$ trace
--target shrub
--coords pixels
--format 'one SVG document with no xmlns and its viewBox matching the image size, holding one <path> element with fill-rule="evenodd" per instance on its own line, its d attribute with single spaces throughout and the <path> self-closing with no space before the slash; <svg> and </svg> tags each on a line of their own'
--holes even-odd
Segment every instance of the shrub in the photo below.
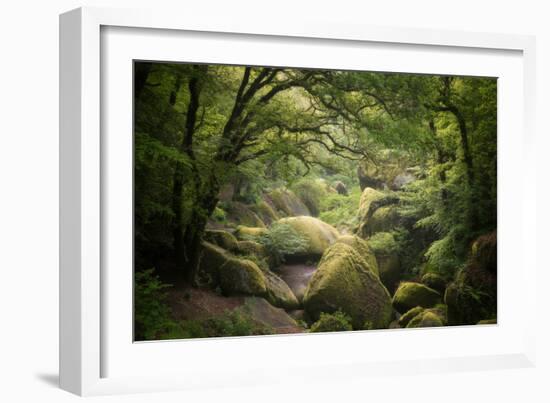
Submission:
<svg viewBox="0 0 550 403">
<path fill-rule="evenodd" d="M 208 320 L 207 325 L 209 327 L 210 335 L 216 337 L 246 336 L 250 335 L 267 334 L 272 333 L 271 329 L 265 326 L 257 324 L 249 317 L 238 310 L 235 310 L 228 313 L 224 316 L 215 318 Z"/>
<path fill-rule="evenodd" d="M 225 211 L 221 208 L 220 207 L 216 207 L 212 215 L 212 217 L 215 221 L 220 222 L 225 222 L 226 220 L 226 215 Z"/>
<path fill-rule="evenodd" d="M 320 319 L 311 326 L 310 332 L 322 332 L 345 331 L 352 331 L 351 318 L 339 310 L 332 314 L 328 313 L 320 313 Z"/>
<path fill-rule="evenodd" d="M 157 276 L 153 274 L 154 268 L 135 273 L 134 282 L 134 306 L 135 336 L 136 340 L 149 340 L 156 339 L 159 333 L 165 332 L 174 325 L 170 317 L 171 312 L 166 303 L 166 289 L 172 285 L 162 283 Z"/>
<path fill-rule="evenodd" d="M 273 223 L 266 233 L 254 239 L 265 247 L 274 265 L 279 265 L 284 262 L 284 255 L 291 255 L 305 251 L 308 246 L 308 241 L 297 232 L 293 227 L 288 224 L 280 223 Z"/>
</svg>

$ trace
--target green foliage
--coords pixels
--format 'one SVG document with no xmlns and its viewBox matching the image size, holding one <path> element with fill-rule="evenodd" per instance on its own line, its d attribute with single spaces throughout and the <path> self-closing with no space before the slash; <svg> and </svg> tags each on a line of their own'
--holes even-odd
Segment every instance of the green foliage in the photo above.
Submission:
<svg viewBox="0 0 550 403">
<path fill-rule="evenodd" d="M 398 244 L 395 240 L 395 236 L 391 233 L 383 232 L 378 232 L 373 235 L 368 239 L 368 243 L 374 252 L 380 254 L 385 255 L 389 255 L 395 253 L 397 253 L 400 249 Z"/>
<path fill-rule="evenodd" d="M 357 213 L 361 192 L 358 186 L 354 186 L 347 196 L 336 193 L 331 193 L 321 200 L 321 212 L 319 216 L 320 219 L 338 228 L 343 228 L 352 229 L 357 226 L 358 222 Z"/>
<path fill-rule="evenodd" d="M 293 227 L 288 224 L 280 223 L 273 223 L 269 228 L 266 234 L 260 236 L 254 239 L 265 247 L 275 265 L 279 265 L 284 262 L 284 255 L 291 255 L 305 251 L 308 246 L 308 241 L 297 232 Z"/>
<path fill-rule="evenodd" d="M 134 285 L 134 306 L 135 340 L 154 340 L 161 333 L 165 332 L 173 326 L 173 322 L 170 318 L 170 310 L 166 303 L 166 290 L 170 285 L 162 283 L 154 273 L 154 269 L 135 272 Z"/>
<path fill-rule="evenodd" d="M 226 213 L 222 208 L 218 207 L 216 207 L 212 215 L 212 217 L 215 221 L 219 222 L 223 222 L 222 223 L 226 221 Z"/>
<path fill-rule="evenodd" d="M 209 321 L 208 326 L 210 327 L 210 331 L 217 336 L 227 337 L 232 336 L 243 336 L 264 334 L 268 334 L 273 332 L 269 327 L 255 323 L 251 318 L 242 313 L 238 310 L 234 310 L 221 317 L 215 318 Z"/>
<path fill-rule="evenodd" d="M 348 331 L 353 330 L 351 323 L 351 318 L 340 310 L 339 310 L 331 314 L 322 312 L 318 321 L 312 324 L 309 331 L 313 333 L 320 332 Z"/>
</svg>

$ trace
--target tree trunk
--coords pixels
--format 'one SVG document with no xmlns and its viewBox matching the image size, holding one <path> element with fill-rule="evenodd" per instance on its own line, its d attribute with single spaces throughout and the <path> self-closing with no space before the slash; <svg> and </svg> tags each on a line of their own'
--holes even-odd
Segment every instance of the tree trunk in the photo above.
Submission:
<svg viewBox="0 0 550 403">
<path fill-rule="evenodd" d="M 217 193 L 202 195 L 205 188 L 202 183 L 199 170 L 196 164 L 193 148 L 193 137 L 195 132 L 201 87 L 201 73 L 205 72 L 205 66 L 195 66 L 197 74 L 190 79 L 188 84 L 190 97 L 186 115 L 186 120 L 182 142 L 179 149 L 188 156 L 191 164 L 191 174 L 185 171 L 185 166 L 180 162 L 176 163 L 173 179 L 172 208 L 174 215 L 172 226 L 174 255 L 176 266 L 187 278 L 192 284 L 195 280 L 196 268 L 201 239 L 209 216 L 213 211 L 217 202 L 210 209 L 211 199 L 217 198 Z M 194 193 L 193 208 L 188 222 L 183 223 L 183 200 L 184 180 L 189 177 L 189 186 L 193 188 Z M 175 96 L 170 95 L 170 102 L 175 102 Z M 180 85 L 179 81 L 176 81 L 176 86 Z M 205 201 L 208 205 L 204 206 Z"/>
</svg>

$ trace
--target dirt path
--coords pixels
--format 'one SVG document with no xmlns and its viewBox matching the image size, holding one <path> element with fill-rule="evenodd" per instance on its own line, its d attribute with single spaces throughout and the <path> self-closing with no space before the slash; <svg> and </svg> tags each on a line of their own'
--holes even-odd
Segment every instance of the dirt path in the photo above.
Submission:
<svg viewBox="0 0 550 403">
<path fill-rule="evenodd" d="M 300 301 L 302 300 L 305 290 L 310 279 L 314 272 L 316 271 L 317 267 L 312 265 L 298 264 L 289 264 L 283 265 L 273 271 L 280 276 L 289 286 Z"/>
</svg>

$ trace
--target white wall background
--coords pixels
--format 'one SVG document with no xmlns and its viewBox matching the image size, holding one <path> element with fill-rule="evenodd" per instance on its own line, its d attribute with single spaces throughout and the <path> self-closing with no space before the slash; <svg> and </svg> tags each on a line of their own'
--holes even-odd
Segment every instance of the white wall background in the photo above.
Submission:
<svg viewBox="0 0 550 403">
<path fill-rule="evenodd" d="M 547 153 L 550 143 L 545 122 L 550 106 L 549 98 L 550 46 L 549 12 L 544 1 L 411 0 L 331 0 L 221 1 L 117 0 L 108 1 L 36 0 L 13 0 L 3 2 L 0 11 L 0 353 L 0 400 L 6 402 L 74 402 L 76 397 L 57 389 L 58 283 L 58 14 L 81 5 L 120 7 L 181 7 L 185 13 L 201 12 L 223 15 L 230 19 L 232 13 L 244 13 L 252 18 L 276 18 L 284 25 L 287 18 L 298 20 L 306 14 L 325 19 L 348 20 L 365 24 L 531 34 L 537 35 L 538 76 L 537 113 L 539 179 L 538 183 L 539 229 L 537 238 L 539 253 L 539 282 L 538 366 L 534 369 L 493 371 L 430 376 L 420 375 L 368 378 L 344 384 L 307 384 L 300 387 L 266 387 L 94 398 L 99 401 L 133 402 L 232 401 L 246 402 L 305 401 L 443 401 L 447 403 L 469 401 L 550 401 L 550 393 L 547 384 L 550 379 L 550 332 L 548 316 L 550 305 L 547 289 L 549 267 L 544 258 L 548 239 L 550 193 L 547 189 Z"/>
</svg>

